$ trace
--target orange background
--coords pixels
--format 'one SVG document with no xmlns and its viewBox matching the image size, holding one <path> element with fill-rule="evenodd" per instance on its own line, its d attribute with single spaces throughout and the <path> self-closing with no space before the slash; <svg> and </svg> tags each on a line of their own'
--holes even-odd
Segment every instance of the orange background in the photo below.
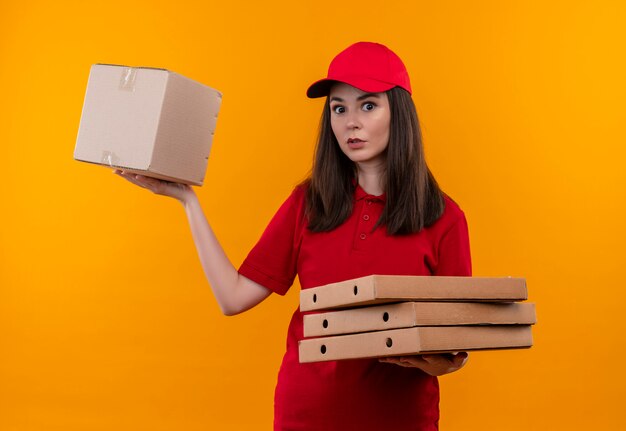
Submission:
<svg viewBox="0 0 626 431">
<path fill-rule="evenodd" d="M 379 1 L 251 2 L 132 1 L 85 2 L 61 1 L 0 2 L 0 58 L 2 166 L 0 229 L 0 430 L 133 430 L 270 429 L 272 421 L 273 392 L 290 316 L 298 301 L 297 286 L 284 298 L 273 295 L 258 308 L 237 317 L 222 317 L 203 275 L 181 205 L 133 186 L 106 169 L 74 161 L 72 157 L 90 64 L 97 62 L 168 68 L 218 89 L 225 94 L 204 188 L 196 188 L 208 217 L 233 263 L 238 266 L 290 189 L 307 175 L 323 100 L 308 100 L 304 93 L 310 83 L 324 75 L 330 58 L 354 41 L 369 40 L 387 44 L 403 58 L 411 74 L 415 100 L 422 123 L 428 161 L 442 187 L 464 208 L 469 222 L 475 276 L 526 276 L 531 300 L 537 304 L 539 323 L 534 329 L 535 345 L 531 350 L 474 353 L 463 371 L 442 377 L 442 430 L 626 429 L 622 403 L 625 398 L 623 324 L 626 198 L 625 133 L 626 63 L 624 59 L 626 7 L 622 1 L 394 2 L 384 8 Z"/>
</svg>

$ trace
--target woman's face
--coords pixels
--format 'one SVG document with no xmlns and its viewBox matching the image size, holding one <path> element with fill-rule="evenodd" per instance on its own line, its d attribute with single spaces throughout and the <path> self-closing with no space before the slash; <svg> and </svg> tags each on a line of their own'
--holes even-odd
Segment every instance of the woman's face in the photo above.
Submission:
<svg viewBox="0 0 626 431">
<path fill-rule="evenodd" d="M 344 83 L 337 83 L 332 86 L 329 95 L 331 127 L 342 151 L 351 160 L 360 165 L 379 165 L 384 163 L 389 139 L 390 117 L 390 110 L 388 98 L 386 93 L 367 93 Z"/>
</svg>

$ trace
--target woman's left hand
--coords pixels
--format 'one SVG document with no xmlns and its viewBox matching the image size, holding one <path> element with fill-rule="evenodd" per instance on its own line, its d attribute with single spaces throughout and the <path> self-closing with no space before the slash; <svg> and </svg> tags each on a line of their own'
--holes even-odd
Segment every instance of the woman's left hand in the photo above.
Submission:
<svg viewBox="0 0 626 431">
<path fill-rule="evenodd" d="M 464 366 L 468 359 L 468 352 L 455 352 L 457 353 L 437 354 L 428 354 L 412 356 L 390 357 L 378 359 L 381 362 L 394 364 L 406 367 L 412 367 L 419 368 L 423 371 L 432 376 L 438 376 L 450 373 L 458 370 Z"/>
</svg>

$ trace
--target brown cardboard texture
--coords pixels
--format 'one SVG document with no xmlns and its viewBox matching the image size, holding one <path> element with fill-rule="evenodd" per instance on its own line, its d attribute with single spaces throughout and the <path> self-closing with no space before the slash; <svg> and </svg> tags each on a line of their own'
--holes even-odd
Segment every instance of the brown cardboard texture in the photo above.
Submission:
<svg viewBox="0 0 626 431">
<path fill-rule="evenodd" d="M 302 290 L 300 294 L 300 311 L 311 311 L 329 308 L 368 305 L 382 303 L 408 301 L 469 301 L 514 302 L 528 299 L 525 279 L 521 278 L 501 277 L 462 277 L 440 276 L 404 276 L 373 275 L 369 276 Z"/>
<path fill-rule="evenodd" d="M 307 339 L 299 341 L 299 359 L 300 363 L 336 360 L 422 354 L 475 350 L 526 348 L 532 346 L 531 325 L 513 325 L 495 326 L 434 326 L 418 327 L 345 335 Z"/>
<path fill-rule="evenodd" d="M 460 302 L 405 302 L 399 303 L 304 315 L 304 337 L 313 337 L 393 329 L 420 326 L 467 325 L 523 324 L 527 325 L 536 323 L 535 305 L 531 303 L 482 303 Z"/>
<path fill-rule="evenodd" d="M 75 160 L 103 165 L 166 180 L 195 185 L 203 184 L 222 96 L 220 92 L 176 73 L 163 69 L 100 64 L 96 64 L 91 67 L 74 155 Z"/>
</svg>

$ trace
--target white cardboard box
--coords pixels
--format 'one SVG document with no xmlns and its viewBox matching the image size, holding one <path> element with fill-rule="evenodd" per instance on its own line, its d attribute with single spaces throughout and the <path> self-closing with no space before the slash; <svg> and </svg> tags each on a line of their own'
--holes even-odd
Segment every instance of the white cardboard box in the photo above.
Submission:
<svg viewBox="0 0 626 431">
<path fill-rule="evenodd" d="M 75 160 L 103 165 L 170 181 L 199 185 L 203 183 L 219 110 L 221 105 L 222 94 L 216 90 L 178 74 L 164 69 L 101 64 L 96 64 L 91 67 L 74 155 Z"/>
</svg>

